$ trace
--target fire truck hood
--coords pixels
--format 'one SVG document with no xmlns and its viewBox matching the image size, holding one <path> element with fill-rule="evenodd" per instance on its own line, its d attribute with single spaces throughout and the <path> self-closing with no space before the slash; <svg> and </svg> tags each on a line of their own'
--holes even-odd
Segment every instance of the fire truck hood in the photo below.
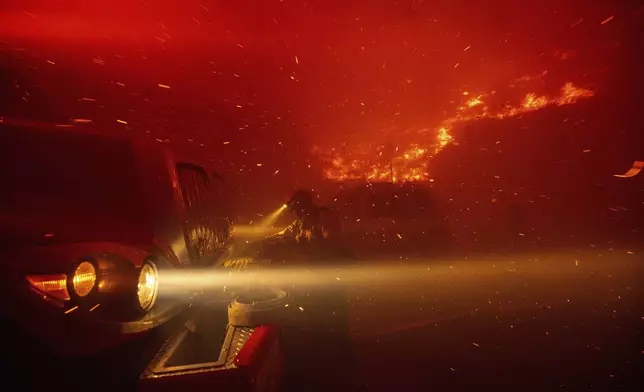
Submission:
<svg viewBox="0 0 644 392">
<path fill-rule="evenodd" d="M 0 211 L 0 250 L 4 251 L 19 248 L 85 241 L 106 241 L 127 244 L 140 244 L 152 239 L 153 228 L 144 222 L 127 216 L 120 216 L 103 212 L 99 210 L 88 212 L 58 210 L 38 211 L 30 211 L 26 208 L 19 211 Z"/>
</svg>

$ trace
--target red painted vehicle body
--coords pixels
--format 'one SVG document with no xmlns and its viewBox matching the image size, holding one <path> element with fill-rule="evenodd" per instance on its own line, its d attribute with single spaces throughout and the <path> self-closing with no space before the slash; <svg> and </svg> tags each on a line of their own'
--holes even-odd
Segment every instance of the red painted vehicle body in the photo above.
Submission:
<svg viewBox="0 0 644 392">
<path fill-rule="evenodd" d="M 80 260 L 109 258 L 126 270 L 137 273 L 145 262 L 152 262 L 159 268 L 190 268 L 218 255 L 224 248 L 231 232 L 230 221 L 225 218 L 211 219 L 210 214 L 217 208 L 203 203 L 197 207 L 190 191 L 200 191 L 181 178 L 181 170 L 209 186 L 212 178 L 201 167 L 176 162 L 170 153 L 159 144 L 147 140 L 106 136 L 85 129 L 0 119 L 0 234 L 0 317 L 18 328 L 27 330 L 34 339 L 43 341 L 57 352 L 66 355 L 85 355 L 109 348 L 165 322 L 182 310 L 186 302 L 179 299 L 159 299 L 154 307 L 133 317 L 115 319 L 101 316 L 103 305 L 98 310 L 85 308 L 73 299 L 62 299 L 39 290 L 28 282 L 28 277 L 67 274 Z M 210 242 L 205 252 L 196 248 L 195 232 L 208 233 Z"/>
<path fill-rule="evenodd" d="M 151 308 L 115 318 L 103 308 L 128 308 L 134 292 L 109 291 L 110 285 L 136 287 L 136 277 L 150 262 L 158 269 L 205 268 L 214 264 L 226 251 L 233 229 L 224 202 L 221 178 L 192 163 L 179 162 L 161 145 L 147 140 L 106 136 L 88 130 L 0 119 L 0 271 L 0 323 L 11 344 L 8 350 L 19 355 L 6 356 L 0 367 L 17 369 L 16 378 L 23 385 L 27 381 L 39 388 L 53 380 L 62 388 L 88 382 L 94 384 L 93 390 L 114 390 L 131 389 L 143 367 L 165 366 L 161 358 L 150 361 L 150 355 L 163 342 L 173 342 L 184 333 L 183 320 L 190 318 L 188 290 L 184 298 L 159 296 Z M 276 326 L 240 328 L 228 326 L 225 318 L 209 325 L 205 332 L 212 336 L 224 328 L 230 338 L 220 345 L 222 363 L 217 367 L 192 362 L 180 372 L 164 372 L 164 378 L 146 371 L 140 376 L 138 388 L 145 391 L 178 390 L 193 386 L 228 391 L 277 391 L 282 372 L 281 334 Z M 94 290 L 101 299 L 88 305 L 79 295 L 74 295 L 74 269 L 89 259 L 97 268 Z M 33 277 L 63 276 L 63 289 L 51 292 L 33 283 Z M 180 331 L 168 337 L 165 330 L 178 324 Z M 7 335 L 7 323 L 21 339 Z M 18 358 L 25 358 L 24 365 L 13 366 Z M 108 288 L 103 294 L 102 282 Z"/>
</svg>

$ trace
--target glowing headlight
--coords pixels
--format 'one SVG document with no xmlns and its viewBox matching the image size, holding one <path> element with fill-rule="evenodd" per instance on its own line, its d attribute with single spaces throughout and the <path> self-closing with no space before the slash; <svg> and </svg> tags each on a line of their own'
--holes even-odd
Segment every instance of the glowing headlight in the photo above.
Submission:
<svg viewBox="0 0 644 392">
<path fill-rule="evenodd" d="M 96 270 L 93 264 L 87 261 L 82 261 L 76 268 L 73 273 L 72 278 L 72 287 L 76 295 L 80 297 L 84 297 L 88 295 L 93 289 L 95 285 L 96 281 Z"/>
<path fill-rule="evenodd" d="M 147 311 L 153 307 L 156 301 L 158 285 L 158 273 L 156 267 L 152 264 L 146 262 L 141 269 L 138 280 L 137 297 L 139 305 L 143 311 Z"/>
</svg>

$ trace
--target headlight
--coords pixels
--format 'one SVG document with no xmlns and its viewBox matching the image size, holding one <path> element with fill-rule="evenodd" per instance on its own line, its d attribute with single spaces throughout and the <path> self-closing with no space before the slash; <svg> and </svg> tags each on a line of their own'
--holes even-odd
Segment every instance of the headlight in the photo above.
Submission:
<svg viewBox="0 0 644 392">
<path fill-rule="evenodd" d="M 158 288 L 158 273 L 156 267 L 150 263 L 145 263 L 141 269 L 138 278 L 137 293 L 137 297 L 139 305 L 143 311 L 147 311 L 153 307 L 156 301 Z"/>
<path fill-rule="evenodd" d="M 87 261 L 83 261 L 77 266 L 72 275 L 72 287 L 75 294 L 79 297 L 85 297 L 92 291 L 95 286 L 97 276 L 95 268 L 93 264 Z"/>
</svg>

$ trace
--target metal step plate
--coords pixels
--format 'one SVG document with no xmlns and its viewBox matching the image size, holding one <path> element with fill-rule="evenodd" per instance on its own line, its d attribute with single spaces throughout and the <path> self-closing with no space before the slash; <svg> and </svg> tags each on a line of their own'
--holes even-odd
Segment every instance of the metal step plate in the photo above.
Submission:
<svg viewBox="0 0 644 392">
<path fill-rule="evenodd" d="M 261 326 L 252 328 L 227 325 L 222 314 L 227 309 L 198 309 L 194 316 L 181 328 L 168 339 L 140 376 L 138 390 L 154 392 L 209 388 L 230 391 L 275 391 L 282 377 L 283 366 L 280 333 L 276 326 Z"/>
</svg>

